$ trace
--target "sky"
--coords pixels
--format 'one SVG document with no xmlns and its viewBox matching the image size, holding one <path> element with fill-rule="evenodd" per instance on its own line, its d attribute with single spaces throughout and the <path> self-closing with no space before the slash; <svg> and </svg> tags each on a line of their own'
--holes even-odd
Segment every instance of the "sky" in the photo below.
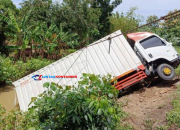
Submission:
<svg viewBox="0 0 180 130">
<path fill-rule="evenodd" d="M 179 11 L 180 7 L 180 0 L 123 0 L 123 1 L 114 11 L 114 12 L 118 11 L 119 12 L 126 12 L 131 8 L 129 7 L 133 7 L 137 6 L 138 8 L 138 10 L 134 13 L 139 14 L 145 17 L 145 20 L 148 16 L 156 14 L 155 15 L 159 16 L 158 17 L 164 16 L 170 11 L 175 10 L 173 9 L 178 9 Z"/>
<path fill-rule="evenodd" d="M 116 11 L 120 13 L 122 12 L 126 12 L 131 8 L 129 7 L 133 7 L 137 6 L 138 8 L 138 10 L 134 13 L 144 16 L 144 20 L 150 15 L 154 15 L 154 14 L 158 16 L 159 17 L 164 16 L 170 11 L 175 10 L 173 9 L 178 9 L 179 11 L 180 7 L 180 0 L 123 0 L 123 2 L 113 11 L 116 12 Z M 21 7 L 19 5 L 20 2 L 21 4 L 22 0 L 12 0 L 17 7 Z M 56 0 L 59 1 L 63 1 L 61 0 Z"/>
</svg>

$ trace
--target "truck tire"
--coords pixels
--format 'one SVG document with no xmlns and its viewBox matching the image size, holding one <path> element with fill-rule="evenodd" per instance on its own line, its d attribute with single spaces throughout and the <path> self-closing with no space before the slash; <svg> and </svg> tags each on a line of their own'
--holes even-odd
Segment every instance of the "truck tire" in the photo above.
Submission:
<svg viewBox="0 0 180 130">
<path fill-rule="evenodd" d="M 175 76 L 175 71 L 173 67 L 169 65 L 164 63 L 164 64 L 159 65 L 157 68 L 157 72 L 160 78 L 164 79 L 162 80 L 168 80 L 166 81 L 172 80 Z"/>
</svg>

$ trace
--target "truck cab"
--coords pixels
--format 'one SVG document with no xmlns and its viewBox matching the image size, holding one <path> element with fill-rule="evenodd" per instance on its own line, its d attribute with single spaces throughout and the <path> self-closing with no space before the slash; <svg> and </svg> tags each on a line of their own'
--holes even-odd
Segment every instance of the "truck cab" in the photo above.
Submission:
<svg viewBox="0 0 180 130">
<path fill-rule="evenodd" d="M 180 63 L 180 60 L 179 55 L 172 45 L 173 44 L 166 41 L 166 40 L 162 38 L 155 34 L 148 32 L 139 32 L 135 33 L 127 34 L 127 39 L 130 45 L 133 49 L 145 67 L 145 72 L 147 76 L 153 76 L 157 75 L 161 78 L 165 80 L 172 80 L 175 76 L 175 70 L 173 69 L 177 68 Z"/>
</svg>

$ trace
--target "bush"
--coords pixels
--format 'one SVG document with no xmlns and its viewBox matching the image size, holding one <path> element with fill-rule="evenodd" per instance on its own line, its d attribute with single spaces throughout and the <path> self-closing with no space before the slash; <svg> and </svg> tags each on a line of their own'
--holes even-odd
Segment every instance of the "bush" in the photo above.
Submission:
<svg viewBox="0 0 180 130">
<path fill-rule="evenodd" d="M 83 130 L 90 129 L 88 130 L 113 129 L 118 129 L 116 130 L 125 129 L 131 129 L 131 127 L 126 124 L 122 125 L 122 120 L 127 115 L 121 109 L 120 105 L 116 103 L 118 92 L 110 83 L 111 76 L 106 76 L 102 77 L 89 74 L 84 74 L 82 79 L 79 83 L 78 87 L 70 86 L 65 86 L 64 88 L 54 83 L 45 83 L 43 86 L 48 89 L 37 97 L 32 98 L 32 102 L 34 105 L 28 109 L 28 111 L 24 113 L 19 111 L 13 111 L 7 115 L 2 115 L 6 112 L 0 105 L 0 128 L 5 129 L 3 130 L 10 129 L 33 129 L 31 130 L 38 129 L 49 129 L 56 130 L 60 129 L 65 130 Z"/>
<path fill-rule="evenodd" d="M 0 82 L 2 83 L 11 84 L 13 79 L 16 79 L 16 76 L 17 78 L 20 71 L 13 65 L 13 61 L 9 58 L 5 58 L 4 56 L 0 56 Z"/>
<path fill-rule="evenodd" d="M 167 119 L 169 123 L 169 125 L 170 125 L 174 124 L 178 126 L 179 129 L 180 127 L 180 86 L 178 86 L 178 90 L 175 95 L 175 100 L 174 98 L 172 102 L 173 106 L 173 109 L 168 113 L 167 114 Z"/>
<path fill-rule="evenodd" d="M 27 72 L 29 72 L 30 73 L 40 69 L 52 63 L 54 61 L 52 61 L 45 59 L 36 59 L 32 58 L 31 60 L 28 60 L 26 66 L 28 67 L 26 68 Z"/>
<path fill-rule="evenodd" d="M 0 84 L 10 84 L 8 85 L 12 84 L 13 81 L 17 80 L 22 77 L 27 75 L 27 74 L 31 73 L 48 65 L 54 61 L 50 61 L 46 59 L 36 59 L 32 58 L 32 59 L 27 61 L 27 63 L 23 62 L 24 61 L 19 60 L 14 63 L 13 64 L 13 60 L 7 57 L 7 58 L 4 56 L 0 56 Z"/>
<path fill-rule="evenodd" d="M 24 113 L 18 110 L 14 110 L 10 112 L 7 114 L 6 115 L 6 111 L 0 104 L 0 126 L 1 130 L 22 130 L 26 129 L 31 130 L 39 129 L 39 123 L 36 111 L 34 110 L 29 110 L 29 111 Z"/>
<path fill-rule="evenodd" d="M 79 129 L 103 129 L 107 128 L 116 129 L 121 123 L 121 119 L 125 117 L 126 114 L 122 111 L 119 105 L 117 104 L 116 99 L 118 92 L 110 83 L 110 76 L 104 77 L 97 76 L 89 74 L 84 74 L 84 76 L 76 89 L 74 86 L 66 86 L 64 90 L 63 87 L 58 85 L 54 83 L 45 83 L 44 86 L 49 89 L 39 96 L 34 103 L 34 107 L 29 109 L 38 109 L 38 114 L 40 125 L 42 129 L 70 129 L 74 130 Z"/>
</svg>

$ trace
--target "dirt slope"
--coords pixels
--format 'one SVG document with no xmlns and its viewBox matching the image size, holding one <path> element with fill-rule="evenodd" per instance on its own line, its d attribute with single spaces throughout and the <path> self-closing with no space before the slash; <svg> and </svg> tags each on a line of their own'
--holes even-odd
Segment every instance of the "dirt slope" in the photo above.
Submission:
<svg viewBox="0 0 180 130">
<path fill-rule="evenodd" d="M 170 111 L 172 108 L 172 104 L 173 94 L 176 90 L 176 85 L 179 84 L 178 79 L 176 79 L 170 82 L 156 81 L 155 81 L 147 88 L 137 88 L 130 90 L 128 94 L 127 93 L 123 96 L 119 98 L 118 102 L 124 102 L 125 106 L 124 105 L 123 110 L 130 114 L 129 115 L 126 121 L 127 122 L 137 130 L 146 129 L 156 129 L 156 127 L 166 125 L 166 113 Z"/>
</svg>

